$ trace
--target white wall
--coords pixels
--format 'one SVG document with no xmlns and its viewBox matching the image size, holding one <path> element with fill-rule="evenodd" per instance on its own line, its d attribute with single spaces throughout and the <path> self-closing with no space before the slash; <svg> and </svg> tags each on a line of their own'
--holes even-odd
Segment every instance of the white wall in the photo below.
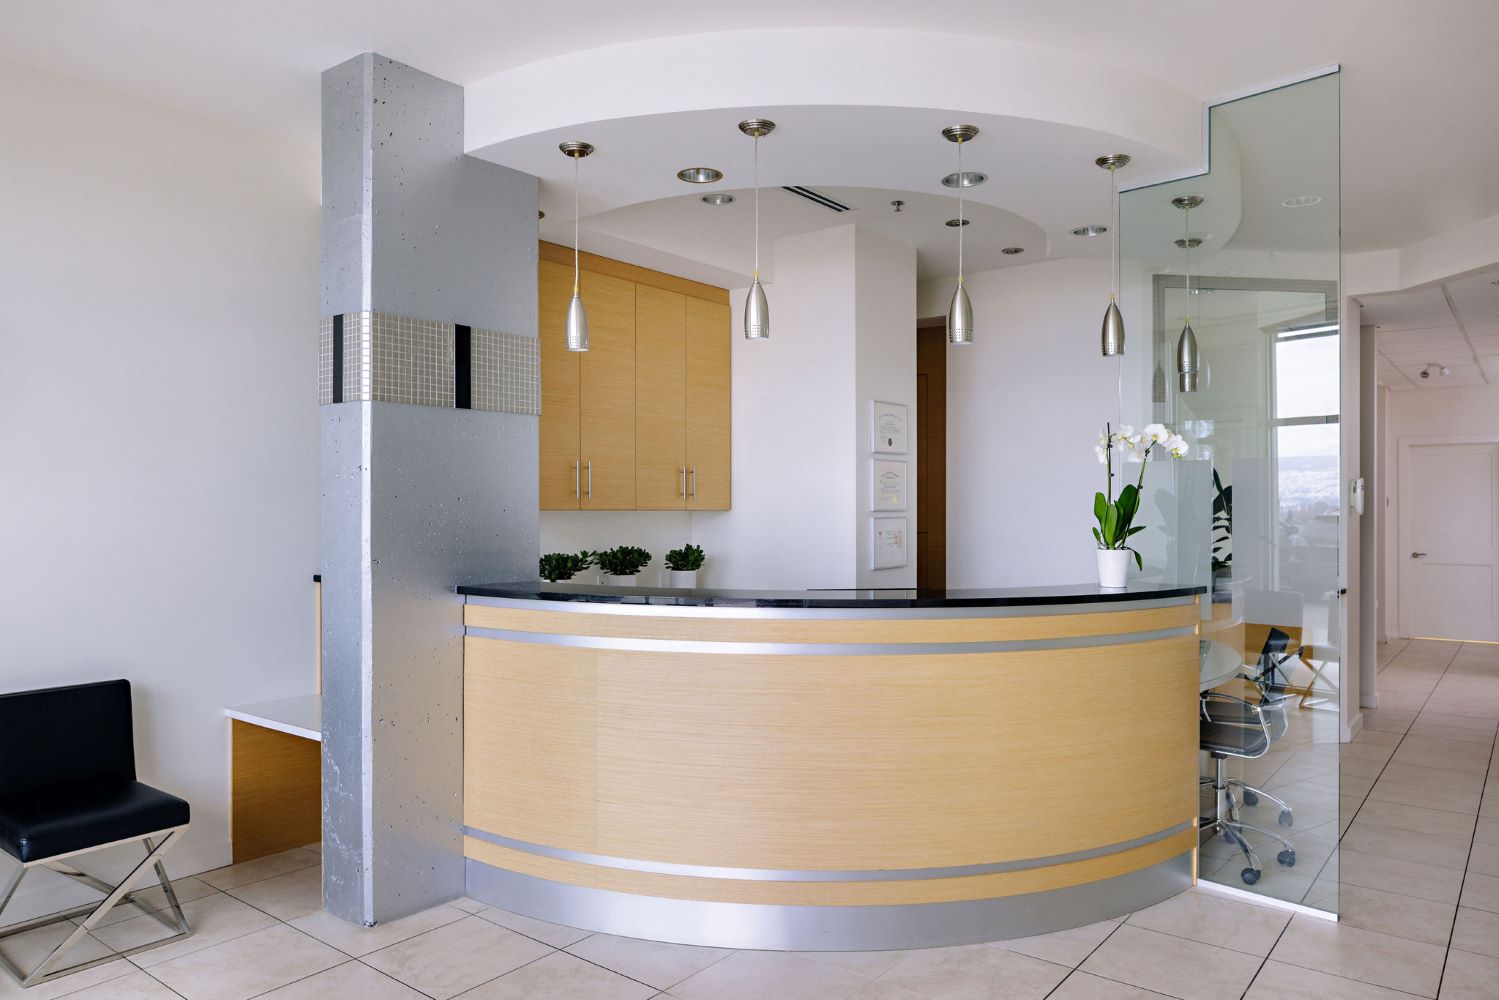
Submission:
<svg viewBox="0 0 1499 1000">
<path fill-rule="evenodd" d="M 319 250 L 319 151 L 284 146 L 83 84 L 0 63 L 0 219 L 0 371 L 7 373 L 0 397 L 0 692 L 125 676 L 133 682 L 138 767 L 141 778 L 191 801 L 192 833 L 168 861 L 177 876 L 229 861 L 227 705 L 312 692 L 315 688 L 313 575 L 318 565 L 318 434 L 316 392 Z M 41 906 L 45 880 L 28 875 L 27 906 Z"/>
<path fill-rule="evenodd" d="M 722 512 L 693 512 L 693 536 L 715 562 L 708 584 L 717 587 L 787 589 L 854 586 L 857 551 L 852 515 L 857 501 L 852 414 L 855 408 L 855 226 L 844 226 L 775 242 L 776 283 L 766 286 L 772 328 L 769 340 L 750 342 L 738 333 L 746 289 L 730 292 L 735 326 L 732 359 L 733 510 Z"/>
<path fill-rule="evenodd" d="M 948 586 L 954 588 L 1040 585 L 1097 582 L 1092 535 L 1092 498 L 1105 479 L 1092 450 L 1099 429 L 1119 417 L 1119 364 L 1099 356 L 1098 332 L 1110 285 L 1108 261 L 1059 260 L 969 275 L 965 278 L 978 326 L 972 346 L 949 348 L 947 434 L 949 456 L 947 490 Z M 944 314 L 953 279 L 922 281 L 917 310 L 924 316 Z M 1148 332 L 1132 331 L 1139 355 L 1148 354 Z"/>
<path fill-rule="evenodd" d="M 858 227 L 855 238 L 856 299 L 854 309 L 856 332 L 855 361 L 855 403 L 857 511 L 857 585 L 862 588 L 899 588 L 916 586 L 917 461 L 916 408 L 917 375 L 916 302 L 916 256 L 913 247 Z M 871 460 L 872 438 L 871 403 L 876 400 L 906 405 L 908 416 L 909 453 L 904 456 L 887 456 L 888 460 L 906 462 L 908 510 L 881 516 L 905 518 L 908 561 L 904 567 L 872 570 Z"/>
<path fill-rule="evenodd" d="M 1389 635 L 1398 635 L 1401 553 L 1398 542 L 1400 475 L 1398 450 L 1401 439 L 1499 434 L 1499 386 L 1387 391 L 1380 398 L 1388 403 L 1381 451 L 1386 461 L 1386 545 L 1384 555 L 1386 608 L 1384 618 Z"/>
</svg>

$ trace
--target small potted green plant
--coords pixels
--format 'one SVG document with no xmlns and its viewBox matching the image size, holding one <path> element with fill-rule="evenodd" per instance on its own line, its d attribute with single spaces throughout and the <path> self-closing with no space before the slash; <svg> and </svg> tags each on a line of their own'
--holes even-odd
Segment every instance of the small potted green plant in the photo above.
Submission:
<svg viewBox="0 0 1499 1000">
<path fill-rule="evenodd" d="M 699 546 L 689 543 L 682 547 L 668 551 L 664 558 L 666 568 L 670 573 L 670 585 L 674 588 L 692 589 L 698 586 L 698 572 L 702 567 L 705 560 L 704 550 Z"/>
<path fill-rule="evenodd" d="M 652 559 L 651 553 L 642 548 L 631 546 L 620 546 L 612 549 L 590 553 L 594 564 L 598 566 L 604 575 L 603 583 L 614 586 L 634 586 L 638 575 Z"/>
<path fill-rule="evenodd" d="M 570 580 L 593 564 L 592 555 L 586 551 L 578 554 L 557 552 L 541 555 L 539 562 L 539 576 L 549 582 L 554 582 Z"/>
</svg>

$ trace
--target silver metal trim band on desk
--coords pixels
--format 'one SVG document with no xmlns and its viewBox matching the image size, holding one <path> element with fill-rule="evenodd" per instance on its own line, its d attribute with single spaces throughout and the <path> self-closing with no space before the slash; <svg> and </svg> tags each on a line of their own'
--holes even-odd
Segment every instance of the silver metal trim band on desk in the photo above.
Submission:
<svg viewBox="0 0 1499 1000">
<path fill-rule="evenodd" d="M 1181 606 L 1193 603 L 1194 595 L 1174 597 L 1080 603 L 1013 606 L 804 608 L 798 607 L 762 607 L 719 604 L 708 606 L 666 605 L 466 596 L 465 602 L 473 605 L 520 610 L 565 613 L 663 617 L 774 620 L 913 620 L 1034 617 L 1114 611 L 1123 612 Z"/>
<path fill-rule="evenodd" d="M 712 654 L 861 656 L 970 654 L 1094 647 L 1136 643 L 1195 635 L 1195 625 L 1176 628 L 1110 635 L 981 642 L 909 643 L 860 643 L 838 642 L 806 643 L 680 640 L 571 635 L 470 627 L 464 629 L 467 636 L 527 644 L 596 649 Z"/>
<path fill-rule="evenodd" d="M 961 945 L 1048 933 L 1117 917 L 1162 901 L 1187 889 L 1192 883 L 1192 851 L 1135 872 L 1082 885 L 990 899 L 943 903 L 857 906 L 780 905 L 708 902 L 631 894 L 555 882 L 504 870 L 470 858 L 466 860 L 466 892 L 470 898 L 539 919 L 608 934 L 710 947 L 802 951 L 886 950 Z"/>
<path fill-rule="evenodd" d="M 903 881 L 965 877 L 1026 870 L 1061 865 L 1117 853 L 1147 845 L 1180 833 L 1192 827 L 1194 821 L 1188 820 L 1170 828 L 1126 841 L 1064 854 L 1027 859 L 956 866 L 910 869 L 846 870 L 782 870 L 694 865 L 621 858 L 541 845 L 513 839 L 471 827 L 464 827 L 465 834 L 490 844 L 538 856 L 614 869 L 686 877 L 769 882 L 850 882 Z"/>
</svg>

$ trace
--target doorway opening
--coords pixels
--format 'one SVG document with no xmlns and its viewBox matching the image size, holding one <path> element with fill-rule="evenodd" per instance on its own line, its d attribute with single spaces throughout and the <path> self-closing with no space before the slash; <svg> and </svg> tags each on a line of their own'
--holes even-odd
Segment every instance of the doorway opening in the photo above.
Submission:
<svg viewBox="0 0 1499 1000">
<path fill-rule="evenodd" d="M 917 513 L 917 587 L 926 590 L 946 589 L 946 426 L 947 380 L 946 366 L 947 346 L 945 326 L 919 326 L 917 333 L 916 469 Z"/>
</svg>

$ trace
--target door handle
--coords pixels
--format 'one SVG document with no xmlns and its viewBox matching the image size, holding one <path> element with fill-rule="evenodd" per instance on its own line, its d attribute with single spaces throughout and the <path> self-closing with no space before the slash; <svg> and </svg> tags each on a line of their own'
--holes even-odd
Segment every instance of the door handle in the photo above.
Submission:
<svg viewBox="0 0 1499 1000">
<path fill-rule="evenodd" d="M 690 469 L 691 481 L 690 498 L 695 499 L 696 497 L 696 469 L 693 465 Z"/>
<path fill-rule="evenodd" d="M 574 494 L 576 498 L 581 496 L 580 487 L 580 462 L 574 461 L 574 467 L 575 479 Z"/>
<path fill-rule="evenodd" d="M 587 487 L 586 498 L 591 499 L 592 495 L 592 481 L 591 460 L 586 463 L 587 469 Z"/>
<path fill-rule="evenodd" d="M 1429 554 L 1425 552 L 1411 552 L 1411 559 L 1416 559 L 1424 557 Z"/>
</svg>

